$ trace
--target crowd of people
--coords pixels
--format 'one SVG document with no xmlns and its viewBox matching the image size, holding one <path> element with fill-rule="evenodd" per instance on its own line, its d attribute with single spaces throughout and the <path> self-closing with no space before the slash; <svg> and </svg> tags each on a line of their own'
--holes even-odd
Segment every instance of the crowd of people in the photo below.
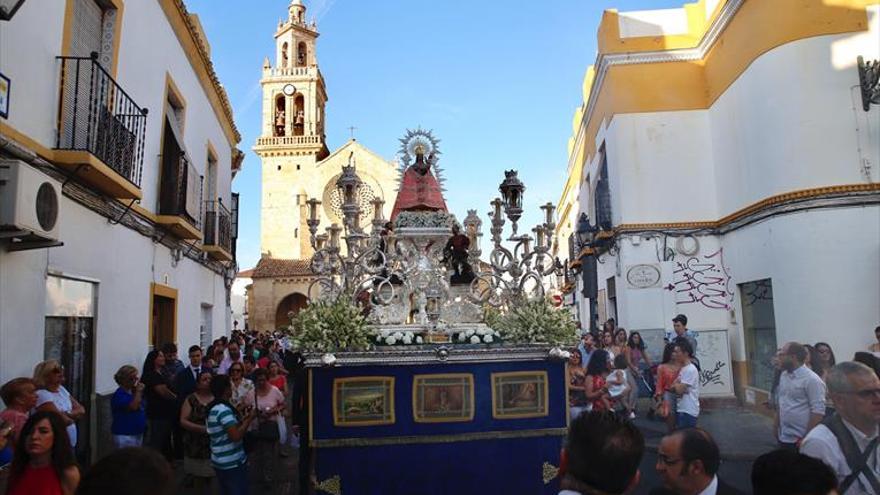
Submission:
<svg viewBox="0 0 880 495">
<path fill-rule="evenodd" d="M 570 350 L 569 382 L 570 386 L 569 406 L 572 418 L 584 411 L 609 410 L 633 420 L 637 414 L 637 405 L 639 396 L 652 396 L 655 404 L 647 413 L 664 418 L 670 431 L 677 427 L 696 425 L 699 414 L 699 371 L 695 351 L 697 345 L 696 334 L 687 329 L 687 315 L 678 315 L 673 320 L 674 331 L 667 337 L 662 361 L 654 366 L 645 342 L 640 333 L 636 331 L 629 333 L 623 328 L 616 327 L 614 319 L 608 319 L 599 333 L 584 332 L 578 347 Z"/>
<path fill-rule="evenodd" d="M 6 407 L 0 414 L 0 471 L 0 495 L 60 495 L 117 493 L 165 495 L 176 491 L 172 467 L 180 465 L 194 493 L 246 494 L 253 474 L 266 484 L 272 484 L 278 460 L 296 440 L 304 390 L 302 358 L 280 337 L 235 331 L 230 338 L 221 337 L 206 349 L 194 345 L 187 349 L 188 365 L 178 359 L 176 345 L 169 343 L 148 353 L 141 368 L 125 364 L 113 375 L 118 387 L 110 399 L 112 443 L 116 450 L 81 474 L 76 458 L 77 422 L 86 411 L 64 386 L 65 370 L 57 360 L 47 360 L 35 365 L 33 376 L 12 379 L 0 387 L 0 397 Z M 650 412 L 667 422 L 668 432 L 657 447 L 656 471 L 662 482 L 651 494 L 720 495 L 740 493 L 718 477 L 721 453 L 710 433 L 699 428 L 700 402 L 699 362 L 695 356 L 698 335 L 687 328 L 687 316 L 677 315 L 664 345 L 662 361 L 654 365 L 639 332 L 627 332 L 609 320 L 600 334 L 587 333 L 570 355 L 569 379 L 571 422 L 559 467 L 563 494 L 630 494 L 640 482 L 639 466 L 645 449 L 644 437 L 634 423 L 639 396 L 651 396 L 654 402 Z M 777 370 L 769 404 L 775 409 L 775 430 L 779 447 L 754 461 L 751 480 L 755 495 L 856 495 L 880 493 L 878 447 L 880 410 L 880 326 L 875 331 L 878 343 L 849 361 L 837 362 L 831 346 L 821 342 L 811 346 L 790 341 L 780 348 L 772 362 Z"/>
<path fill-rule="evenodd" d="M 0 397 L 6 406 L 0 417 L 0 473 L 0 495 L 59 495 L 116 493 L 120 491 L 101 491 L 112 483 L 113 471 L 131 473 L 132 480 L 146 480 L 128 493 L 162 494 L 175 492 L 171 467 L 179 466 L 185 474 L 184 483 L 195 493 L 215 493 L 235 495 L 247 493 L 252 475 L 269 486 L 274 481 L 279 458 L 288 455 L 289 446 L 298 444 L 297 431 L 302 404 L 302 356 L 290 349 L 285 337 L 235 331 L 230 338 L 220 337 L 207 350 L 195 345 L 188 348 L 188 365 L 178 359 L 176 345 L 170 342 L 148 353 L 140 369 L 130 364 L 121 366 L 113 377 L 118 386 L 110 398 L 112 454 L 90 468 L 82 477 L 75 457 L 78 438 L 77 421 L 85 415 L 85 408 L 64 388 L 65 372 L 58 360 L 47 360 L 36 365 L 33 376 L 16 378 L 0 387 Z M 142 466 L 127 466 L 121 459 L 140 459 Z"/>
<path fill-rule="evenodd" d="M 669 433 L 658 446 L 656 470 L 664 485 L 651 494 L 716 495 L 741 493 L 717 478 L 720 452 L 710 434 L 697 427 L 700 410 L 700 384 L 699 361 L 695 355 L 698 334 L 688 329 L 686 314 L 673 318 L 673 331 L 666 336 L 661 362 L 652 366 L 645 344 L 637 331 L 628 335 L 610 319 L 598 334 L 585 333 L 578 347 L 571 350 L 568 370 L 571 425 L 562 463 L 569 466 L 563 484 L 563 495 L 602 493 L 615 494 L 630 493 L 639 482 L 638 465 L 645 444 L 631 420 L 636 417 L 635 398 L 650 396 L 654 403 L 648 413 L 664 420 Z M 864 352 L 857 352 L 851 361 L 837 362 L 832 347 L 823 341 L 810 346 L 791 341 L 780 348 L 771 361 L 775 373 L 769 406 L 774 410 L 774 429 L 779 450 L 762 455 L 753 465 L 752 482 L 754 494 L 795 495 L 880 495 L 880 449 L 878 445 L 880 417 L 880 327 L 874 330 L 877 341 Z M 607 474 L 615 471 L 604 462 L 631 467 L 612 480 Z M 630 452 L 610 452 L 627 446 Z"/>
</svg>

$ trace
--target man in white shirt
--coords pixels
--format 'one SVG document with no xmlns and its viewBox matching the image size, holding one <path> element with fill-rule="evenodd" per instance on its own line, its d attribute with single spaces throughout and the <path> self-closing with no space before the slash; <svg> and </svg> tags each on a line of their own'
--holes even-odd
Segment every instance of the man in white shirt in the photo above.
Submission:
<svg viewBox="0 0 880 495">
<path fill-rule="evenodd" d="M 231 365 L 236 362 L 244 364 L 242 358 L 239 345 L 236 341 L 233 340 L 228 344 L 226 353 L 218 368 L 217 373 L 220 374 L 228 374 L 228 371 Z"/>
<path fill-rule="evenodd" d="M 801 442 L 800 453 L 822 460 L 833 469 L 840 483 L 840 494 L 845 495 L 857 495 L 880 494 L 880 454 L 878 444 L 880 417 L 880 380 L 874 371 L 861 363 L 843 361 L 832 368 L 827 377 L 829 392 L 836 409 L 837 415 L 817 426 Z M 853 473 L 853 463 L 858 471 Z M 850 460 L 845 453 L 848 449 Z"/>
<path fill-rule="evenodd" d="M 699 372 L 692 361 L 693 350 L 686 339 L 677 339 L 674 344 L 672 360 L 678 363 L 681 368 L 678 376 L 670 388 L 678 397 L 676 412 L 676 428 L 687 428 L 696 426 L 700 410 L 699 395 L 700 381 Z"/>
<path fill-rule="evenodd" d="M 797 449 L 802 439 L 817 425 L 822 421 L 825 411 L 826 386 L 820 377 L 804 365 L 807 355 L 807 349 L 797 342 L 789 342 L 782 347 L 779 357 L 782 372 L 776 396 L 777 404 L 775 421 L 778 444 L 783 448 Z"/>
</svg>

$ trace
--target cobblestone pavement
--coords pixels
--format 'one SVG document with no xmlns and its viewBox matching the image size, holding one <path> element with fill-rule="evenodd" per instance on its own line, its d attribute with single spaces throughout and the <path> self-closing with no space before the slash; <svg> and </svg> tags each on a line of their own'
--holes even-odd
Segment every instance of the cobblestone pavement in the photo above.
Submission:
<svg viewBox="0 0 880 495">
<path fill-rule="evenodd" d="M 276 471 L 270 482 L 263 482 L 256 466 L 258 459 L 252 458 L 250 473 L 251 480 L 250 495 L 298 495 L 298 489 L 296 485 L 297 475 L 298 451 L 294 449 L 288 449 L 289 455 L 285 457 L 279 457 Z M 175 466 L 178 490 L 177 495 L 209 495 L 196 492 L 183 473 L 182 464 Z M 216 483 L 211 493 L 218 493 Z"/>
</svg>

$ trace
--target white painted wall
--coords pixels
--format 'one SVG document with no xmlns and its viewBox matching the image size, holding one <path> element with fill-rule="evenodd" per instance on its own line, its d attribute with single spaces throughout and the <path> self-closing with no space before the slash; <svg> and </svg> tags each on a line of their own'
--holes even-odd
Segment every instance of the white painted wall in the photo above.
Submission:
<svg viewBox="0 0 880 495">
<path fill-rule="evenodd" d="M 605 140 L 609 166 L 609 179 L 614 190 L 611 198 L 614 224 L 669 222 L 687 220 L 713 220 L 720 217 L 717 208 L 709 116 L 707 111 L 676 112 L 627 114 L 615 116 L 607 130 Z"/>
<path fill-rule="evenodd" d="M 114 390 L 113 374 L 121 364 L 140 366 L 149 346 L 150 282 L 162 283 L 178 289 L 178 344 L 184 348 L 198 342 L 202 305 L 212 306 L 213 336 L 227 334 L 231 325 L 223 277 L 185 257 L 175 264 L 167 248 L 123 226 L 113 224 L 64 196 L 61 202 L 60 239 L 66 244 L 62 247 L 14 253 L 0 251 L 0 384 L 16 376 L 31 376 L 34 364 L 43 359 L 46 277 L 51 271 L 98 281 L 96 332 L 95 393 L 104 394 Z M 218 155 L 218 191 L 225 204 L 231 205 L 231 150 L 235 143 L 229 143 L 204 90 L 157 1 L 130 1 L 125 4 L 117 75 L 116 80 L 139 105 L 149 109 L 142 178 L 143 207 L 155 212 L 158 190 L 159 149 L 167 73 L 174 80 L 186 103 L 184 143 L 194 166 L 203 174 L 207 159 L 207 143 L 211 142 Z M 0 31 L 0 71 L 13 80 L 9 125 L 45 147 L 53 148 L 57 110 L 60 63 L 54 58 L 62 53 L 61 39 L 65 0 L 26 1 L 11 22 L 4 22 Z"/>
<path fill-rule="evenodd" d="M 793 340 L 812 344 L 821 341 L 830 342 L 839 361 L 851 359 L 856 351 L 864 350 L 875 340 L 873 331 L 880 321 L 880 206 L 843 209 L 817 210 L 778 217 L 725 235 L 725 260 L 730 263 L 735 284 L 768 278 L 772 280 L 778 344 Z M 735 306 L 737 313 L 736 334 L 742 334 L 741 302 L 737 290 Z M 734 359 L 746 359 L 739 341 Z"/>
<path fill-rule="evenodd" d="M 102 394 L 114 390 L 113 374 L 122 364 L 133 364 L 139 368 L 149 348 L 150 281 L 165 282 L 178 290 L 178 344 L 185 347 L 199 342 L 200 306 L 205 303 L 213 306 L 214 336 L 225 334 L 228 316 L 223 279 L 191 260 L 184 258 L 173 267 L 169 249 L 127 228 L 110 225 L 107 220 L 65 197 L 61 206 L 63 216 L 60 235 L 65 243 L 64 247 L 14 253 L 0 252 L 0 384 L 16 376 L 31 376 L 34 365 L 43 358 L 46 278 L 49 271 L 98 281 L 96 328 L 96 344 L 95 391 Z"/>
<path fill-rule="evenodd" d="M 618 14 L 618 25 L 621 38 L 656 36 L 683 34 L 688 34 L 688 25 L 687 14 L 684 8 L 675 8 L 671 9 L 664 9 L 622 12 Z"/>
<path fill-rule="evenodd" d="M 607 150 L 614 224 L 714 221 L 766 198 L 793 191 L 842 184 L 863 184 L 880 180 L 880 109 L 863 112 L 857 89 L 856 55 L 879 59 L 880 5 L 869 8 L 870 32 L 816 37 L 785 44 L 760 56 L 707 110 L 617 115 L 597 133 L 597 148 L 604 142 Z M 702 249 L 694 256 L 699 263 L 714 264 L 723 296 L 709 303 L 689 302 L 673 289 L 629 289 L 622 276 L 627 266 L 645 262 L 661 266 L 664 286 L 682 279 L 675 272 L 692 257 L 676 253 L 672 259 L 663 258 L 664 247 L 674 247 L 675 238 L 647 233 L 634 243 L 630 235 L 618 240 L 618 254 L 603 256 L 599 265 L 599 289 L 605 289 L 607 277 L 616 277 L 618 324 L 630 330 L 670 329 L 672 315 L 686 313 L 694 330 L 727 330 L 732 360 L 746 360 L 738 284 L 768 278 L 772 279 L 778 343 L 794 340 L 806 343 L 829 341 L 841 361 L 873 342 L 873 330 L 880 321 L 880 206 L 815 210 L 778 216 L 742 227 L 723 236 L 697 235 Z M 585 182 L 578 197 L 582 212 L 591 210 L 590 190 Z M 598 159 L 584 167 L 595 182 Z M 708 258 L 723 248 L 723 255 Z"/>
<path fill-rule="evenodd" d="M 716 191 L 720 212 L 727 214 L 767 197 L 796 190 L 840 184 L 865 183 L 866 179 L 861 171 L 860 158 L 869 158 L 873 164 L 873 181 L 880 180 L 880 113 L 876 106 L 867 114 L 862 110 L 860 98 L 852 90 L 858 83 L 856 57 L 863 54 L 868 59 L 880 58 L 877 40 L 880 34 L 876 7 L 872 9 L 873 43 L 870 34 L 822 36 L 789 43 L 768 52 L 757 59 L 715 103 L 709 111 L 714 162 L 717 176 Z M 848 42 L 850 64 L 836 67 L 831 58 L 834 49 L 840 42 Z M 862 132 L 857 132 L 857 121 L 863 124 Z"/>
</svg>

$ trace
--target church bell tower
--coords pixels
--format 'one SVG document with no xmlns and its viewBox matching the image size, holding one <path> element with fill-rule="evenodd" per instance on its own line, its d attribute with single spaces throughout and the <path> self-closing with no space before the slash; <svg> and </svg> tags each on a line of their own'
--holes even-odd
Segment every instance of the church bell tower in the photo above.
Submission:
<svg viewBox="0 0 880 495">
<path fill-rule="evenodd" d="M 310 256 L 309 235 L 305 226 L 307 192 L 315 190 L 317 177 L 316 164 L 328 155 L 325 137 L 325 107 L 327 96 L 323 78 L 318 68 L 316 42 L 319 35 L 316 23 L 306 20 L 306 7 L 301 0 L 291 0 L 287 18 L 280 20 L 275 34 L 276 50 L 274 66 L 267 57 L 262 68 L 263 113 L 261 135 L 253 149 L 262 159 L 261 250 L 264 256 L 283 259 L 298 259 Z"/>
</svg>

